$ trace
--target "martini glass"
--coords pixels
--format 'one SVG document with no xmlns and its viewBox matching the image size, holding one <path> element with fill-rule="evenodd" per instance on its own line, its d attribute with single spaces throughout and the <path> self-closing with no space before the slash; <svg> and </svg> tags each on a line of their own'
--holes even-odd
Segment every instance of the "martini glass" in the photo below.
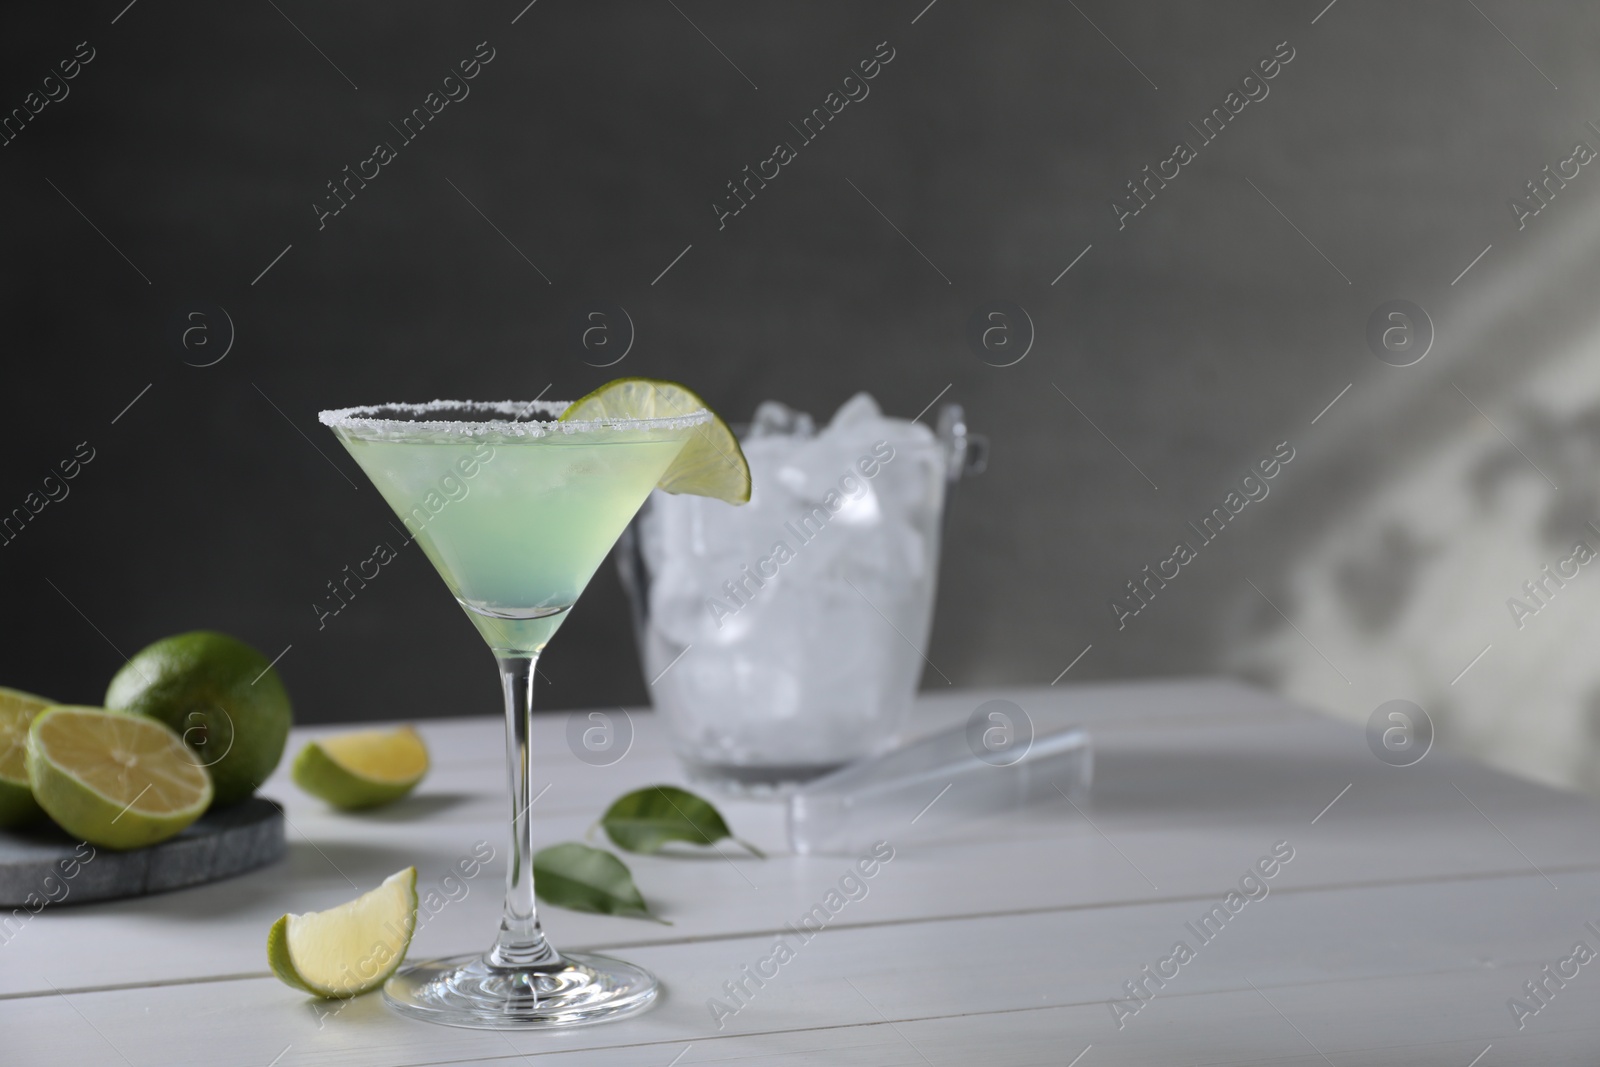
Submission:
<svg viewBox="0 0 1600 1067">
<path fill-rule="evenodd" d="M 535 794 L 529 749 L 533 681 L 537 659 L 620 534 L 708 413 L 700 410 L 680 418 L 556 422 L 565 402 L 429 402 L 322 411 L 319 420 L 330 427 L 416 540 L 495 654 L 503 684 L 507 721 L 507 755 L 512 811 L 507 889 L 499 935 L 487 953 L 414 963 L 387 980 L 386 1000 L 402 1014 L 451 1025 L 495 1029 L 528 1029 L 588 1023 L 632 1014 L 650 1006 L 658 983 L 646 970 L 606 956 L 559 952 L 548 943 L 538 921 L 534 890 L 532 825 L 528 809 Z"/>
</svg>

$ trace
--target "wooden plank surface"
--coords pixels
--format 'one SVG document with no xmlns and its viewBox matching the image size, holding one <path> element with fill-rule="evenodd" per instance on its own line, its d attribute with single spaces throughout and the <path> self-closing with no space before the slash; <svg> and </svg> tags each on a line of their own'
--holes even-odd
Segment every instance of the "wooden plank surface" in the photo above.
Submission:
<svg viewBox="0 0 1600 1067">
<path fill-rule="evenodd" d="M 340 1007 L 306 1000 L 268 978 L 0 1000 L 0 1023 L 23 1063 L 42 1062 L 66 1043 L 98 1063 L 113 1045 L 133 1064 L 212 1064 L 218 1047 L 294 1052 L 283 1063 L 431 1064 L 569 1050 L 656 1046 L 656 1055 L 632 1062 L 666 1063 L 687 1044 L 701 1051 L 690 1063 L 755 1062 L 783 1049 L 808 1052 L 794 1062 L 828 1063 L 842 1049 L 887 1047 L 904 1032 L 933 1063 L 1063 1063 L 1088 1043 L 1123 1057 L 1102 1062 L 1294 1062 L 1320 1062 L 1289 1027 L 1270 1025 L 1273 1004 L 1325 1052 L 1361 1052 L 1353 1062 L 1453 1062 L 1438 1056 L 1494 1042 L 1507 1052 L 1492 1063 L 1540 1062 L 1515 1050 L 1600 1048 L 1600 982 L 1581 972 L 1520 1033 L 1504 1002 L 1581 938 L 1597 941 L 1584 927 L 1600 888 L 1600 872 L 1573 876 L 1558 907 L 1537 875 L 1360 889 L 1295 890 L 1287 884 L 1240 912 L 1210 944 L 1201 944 L 1185 928 L 1204 908 L 1193 902 L 1111 906 L 1034 915 L 857 927 L 825 931 L 797 948 L 794 958 L 732 1016 L 714 1020 L 706 1001 L 730 1002 L 721 985 L 770 952 L 771 937 L 712 939 L 688 944 L 631 946 L 626 955 L 663 975 L 668 987 L 659 1008 L 634 1020 L 561 1034 L 495 1034 L 441 1028 L 394 1017 L 373 997 Z M 1181 937 L 1192 942 L 1196 957 L 1119 1029 L 1106 1002 Z M 1186 1057 L 1158 1059 L 1137 1058 L 1166 1046 L 1188 1047 Z M 985 1033 L 999 1042 L 984 1055 Z M 889 1033 L 868 1034 L 887 1020 Z"/>
<path fill-rule="evenodd" d="M 548 909 L 545 923 L 561 947 L 612 949 L 657 971 L 668 990 L 659 1008 L 636 1020 L 559 1035 L 478 1034 L 399 1020 L 369 996 L 333 1016 L 265 976 L 263 937 L 275 915 L 331 905 L 413 861 L 425 889 L 482 839 L 503 853 L 502 728 L 489 720 L 423 724 L 436 768 L 417 796 L 394 809 L 361 817 L 332 813 L 276 778 L 265 791 L 286 803 L 291 851 L 286 863 L 225 883 L 121 903 L 45 909 L 0 945 L 0 1032 L 21 1063 L 53 1062 L 74 1048 L 81 1062 L 212 1063 L 218 1047 L 251 1049 L 254 1062 L 355 1064 L 486 1062 L 539 1052 L 542 1062 L 662 1064 L 693 1043 L 681 1062 L 1066 1063 L 1092 1043 L 1082 1063 L 1198 1062 L 1466 1062 L 1493 1043 L 1480 1065 L 1574 1061 L 1574 1049 L 1599 1049 L 1600 962 L 1585 968 L 1519 1031 L 1505 1001 L 1570 950 L 1600 916 L 1600 812 L 1587 800 L 1511 779 L 1435 752 L 1414 768 L 1393 768 L 1374 758 L 1361 733 L 1237 685 L 1189 682 L 944 695 L 921 702 L 922 728 L 957 722 L 998 694 L 1021 704 L 1042 728 L 1075 720 L 1093 726 L 1098 760 L 1095 799 L 1079 813 L 1063 802 L 996 820 L 944 827 L 941 839 L 894 833 L 896 858 L 742 1009 L 715 1027 L 706 1001 L 770 951 L 773 939 L 812 908 L 848 867 L 846 857 L 788 855 L 776 806 L 755 802 L 721 803 L 738 832 L 772 851 L 772 859 L 628 857 L 643 890 L 675 924 L 667 927 Z M 566 750 L 563 718 L 540 721 L 538 763 L 551 788 L 535 807 L 542 841 L 578 838 L 615 794 L 654 781 L 683 781 L 652 716 L 634 711 L 634 748 L 614 767 L 587 767 Z M 501 866 L 498 859 L 422 927 L 412 950 L 418 956 L 479 949 L 498 919 Z M 1278 841 L 1295 854 L 1221 932 L 1203 946 L 1188 930 Z M 1119 1030 L 1107 1002 L 1187 935 L 1197 957 Z"/>
</svg>

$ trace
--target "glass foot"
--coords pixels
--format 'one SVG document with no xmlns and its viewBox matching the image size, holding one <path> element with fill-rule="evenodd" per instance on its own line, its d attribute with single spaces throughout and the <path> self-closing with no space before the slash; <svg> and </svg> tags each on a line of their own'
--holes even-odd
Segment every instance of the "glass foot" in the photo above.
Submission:
<svg viewBox="0 0 1600 1067">
<path fill-rule="evenodd" d="M 392 1008 L 401 1014 L 441 1024 L 482 1029 L 533 1029 L 586 1024 L 620 1018 L 643 1011 L 654 1001 L 658 990 L 657 980 L 644 969 L 604 955 L 564 954 L 556 964 L 533 969 L 491 967 L 481 955 L 430 960 L 404 968 L 385 983 L 383 995 Z"/>
</svg>

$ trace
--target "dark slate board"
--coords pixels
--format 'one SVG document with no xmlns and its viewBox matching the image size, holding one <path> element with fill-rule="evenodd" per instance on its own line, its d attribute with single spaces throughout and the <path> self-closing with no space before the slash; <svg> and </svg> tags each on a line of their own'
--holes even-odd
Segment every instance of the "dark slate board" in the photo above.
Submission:
<svg viewBox="0 0 1600 1067">
<path fill-rule="evenodd" d="M 275 862 L 284 856 L 286 849 L 283 813 L 276 803 L 260 796 L 242 803 L 209 813 L 174 837 L 150 847 L 124 852 L 87 846 L 52 825 L 25 831 L 0 831 L 0 907 L 42 907 L 41 902 L 74 903 L 133 897 L 216 881 Z"/>
</svg>

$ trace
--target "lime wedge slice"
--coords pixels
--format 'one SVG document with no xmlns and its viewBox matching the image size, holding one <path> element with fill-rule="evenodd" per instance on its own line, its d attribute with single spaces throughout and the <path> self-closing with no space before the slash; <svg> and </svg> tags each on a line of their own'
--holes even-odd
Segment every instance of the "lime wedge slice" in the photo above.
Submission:
<svg viewBox="0 0 1600 1067">
<path fill-rule="evenodd" d="M 272 926 L 267 939 L 267 958 L 274 973 L 287 985 L 327 998 L 349 998 L 379 987 L 397 969 L 404 958 L 415 929 L 417 908 L 416 867 L 409 867 L 387 878 L 379 887 L 351 901 L 324 911 L 299 915 L 286 913 Z"/>
<path fill-rule="evenodd" d="M 669 493 L 707 496 L 737 505 L 750 501 L 751 473 L 735 435 L 722 419 L 711 411 L 711 421 L 695 428 L 689 441 L 656 486 Z M 668 381 L 639 378 L 625 378 L 612 381 L 570 405 L 560 417 L 560 421 L 672 418 L 710 409 L 700 397 L 682 385 Z"/>
<path fill-rule="evenodd" d="M 27 733 L 32 720 L 53 702 L 21 691 L 0 687 L 0 827 L 13 827 L 33 822 L 43 814 L 34 798 L 25 763 Z"/>
<path fill-rule="evenodd" d="M 300 752 L 292 765 L 291 778 L 301 789 L 341 809 L 361 809 L 392 802 L 406 795 L 422 780 L 429 768 L 429 756 L 423 741 L 413 728 L 406 726 L 393 731 L 366 730 L 340 734 L 309 742 Z"/>
<path fill-rule="evenodd" d="M 176 732 L 153 720 L 96 708 L 53 706 L 36 716 L 28 732 L 26 764 L 36 801 L 64 830 L 94 845 L 115 849 L 130 849 L 152 844 L 177 834 L 205 812 L 214 795 L 210 777 Z"/>
</svg>

